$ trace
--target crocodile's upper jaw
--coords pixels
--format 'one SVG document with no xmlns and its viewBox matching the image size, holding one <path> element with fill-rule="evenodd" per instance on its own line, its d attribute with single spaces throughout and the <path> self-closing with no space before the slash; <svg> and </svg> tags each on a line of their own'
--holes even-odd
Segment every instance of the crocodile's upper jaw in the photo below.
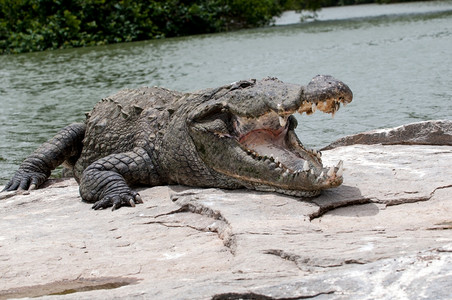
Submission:
<svg viewBox="0 0 452 300">
<path fill-rule="evenodd" d="M 321 190 L 337 186 L 342 183 L 343 165 L 341 160 L 336 166 L 327 168 L 323 167 L 320 151 L 306 149 L 300 142 L 294 131 L 297 125 L 296 119 L 291 115 L 296 111 L 309 114 L 315 112 L 316 108 L 324 112 L 334 114 L 339 108 L 341 103 L 345 104 L 351 101 L 351 92 L 346 86 L 347 90 L 344 97 L 342 93 L 334 93 L 333 97 L 324 97 L 318 96 L 310 100 L 305 99 L 297 110 L 283 111 L 268 110 L 258 117 L 251 117 L 237 116 L 224 108 L 203 116 L 203 119 L 193 123 L 190 129 L 191 134 L 200 156 L 207 166 L 219 173 L 234 179 L 246 187 L 258 190 L 273 191 L 290 195 L 310 197 L 318 195 Z"/>
</svg>

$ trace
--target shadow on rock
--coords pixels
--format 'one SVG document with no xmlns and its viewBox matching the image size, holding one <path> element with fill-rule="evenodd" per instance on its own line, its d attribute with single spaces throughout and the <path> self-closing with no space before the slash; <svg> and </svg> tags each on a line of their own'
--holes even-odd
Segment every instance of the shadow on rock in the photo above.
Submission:
<svg viewBox="0 0 452 300">
<path fill-rule="evenodd" d="M 324 191 L 320 196 L 312 200 L 307 199 L 304 201 L 309 201 L 316 204 L 319 208 L 318 212 L 310 215 L 311 220 L 319 217 L 330 211 L 340 208 L 344 207 L 360 205 L 360 207 L 365 207 L 361 204 L 368 204 L 363 212 L 363 216 L 365 215 L 370 216 L 378 214 L 379 209 L 376 205 L 372 203 L 371 199 L 363 196 L 359 188 L 347 185 L 343 185 L 334 189 Z"/>
</svg>

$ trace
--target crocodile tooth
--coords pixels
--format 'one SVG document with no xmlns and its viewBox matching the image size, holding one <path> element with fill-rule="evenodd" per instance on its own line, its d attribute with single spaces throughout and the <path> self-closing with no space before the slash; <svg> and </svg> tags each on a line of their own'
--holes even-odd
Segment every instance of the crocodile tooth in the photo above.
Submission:
<svg viewBox="0 0 452 300">
<path fill-rule="evenodd" d="M 286 177 L 290 174 L 288 169 L 285 169 L 287 170 L 283 173 L 283 177 Z"/>
<path fill-rule="evenodd" d="M 343 168 L 342 167 L 337 171 L 336 175 L 339 177 L 343 175 Z"/>
<path fill-rule="evenodd" d="M 343 175 L 343 162 L 344 161 L 340 160 L 337 166 L 338 170 L 336 173 L 337 176 L 339 177 Z"/>
<path fill-rule="evenodd" d="M 279 116 L 279 122 L 281 126 L 281 127 L 285 127 L 287 123 L 287 117 Z"/>
<path fill-rule="evenodd" d="M 317 109 L 317 105 L 314 103 L 312 103 L 311 108 L 312 113 L 314 113 Z"/>
<path fill-rule="evenodd" d="M 322 155 L 320 151 L 319 152 L 318 151 L 316 155 L 318 156 L 316 157 L 320 159 Z"/>
<path fill-rule="evenodd" d="M 307 171 L 311 168 L 309 168 L 309 163 L 306 161 L 305 160 L 303 167 L 303 171 Z"/>
<path fill-rule="evenodd" d="M 319 176 L 319 178 L 322 178 L 324 176 L 324 172 L 322 171 Z"/>
<path fill-rule="evenodd" d="M 328 178 L 329 177 L 332 177 L 334 174 L 334 167 L 330 167 L 330 168 L 327 173 Z"/>
<path fill-rule="evenodd" d="M 314 169 L 311 169 L 310 172 L 313 176 L 314 174 Z"/>
</svg>

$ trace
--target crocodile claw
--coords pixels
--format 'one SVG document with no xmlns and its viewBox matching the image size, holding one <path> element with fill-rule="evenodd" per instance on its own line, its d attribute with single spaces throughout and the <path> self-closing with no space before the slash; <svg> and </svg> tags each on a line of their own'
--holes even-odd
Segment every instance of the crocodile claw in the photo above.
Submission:
<svg viewBox="0 0 452 300">
<path fill-rule="evenodd" d="M 135 203 L 142 204 L 143 202 L 143 201 L 140 195 L 138 193 L 135 197 Z"/>
<path fill-rule="evenodd" d="M 120 208 L 121 207 L 126 206 L 135 207 L 137 203 L 138 204 L 143 203 L 143 202 L 141 198 L 138 193 L 130 191 L 131 192 L 125 193 L 121 193 L 120 195 L 106 196 L 93 204 L 92 209 L 96 210 L 100 209 L 104 209 L 111 206 L 113 211 Z"/>
</svg>

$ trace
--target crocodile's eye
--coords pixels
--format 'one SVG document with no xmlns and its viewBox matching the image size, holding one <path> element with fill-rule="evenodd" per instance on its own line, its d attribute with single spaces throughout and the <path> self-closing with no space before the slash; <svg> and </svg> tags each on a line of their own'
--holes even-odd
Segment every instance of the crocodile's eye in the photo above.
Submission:
<svg viewBox="0 0 452 300">
<path fill-rule="evenodd" d="M 192 123 L 192 128 L 196 130 L 207 132 L 211 132 L 220 134 L 229 134 L 231 129 L 229 123 L 230 123 L 228 114 L 219 112 L 221 113 L 215 113 L 206 117 L 199 119 Z"/>
</svg>

